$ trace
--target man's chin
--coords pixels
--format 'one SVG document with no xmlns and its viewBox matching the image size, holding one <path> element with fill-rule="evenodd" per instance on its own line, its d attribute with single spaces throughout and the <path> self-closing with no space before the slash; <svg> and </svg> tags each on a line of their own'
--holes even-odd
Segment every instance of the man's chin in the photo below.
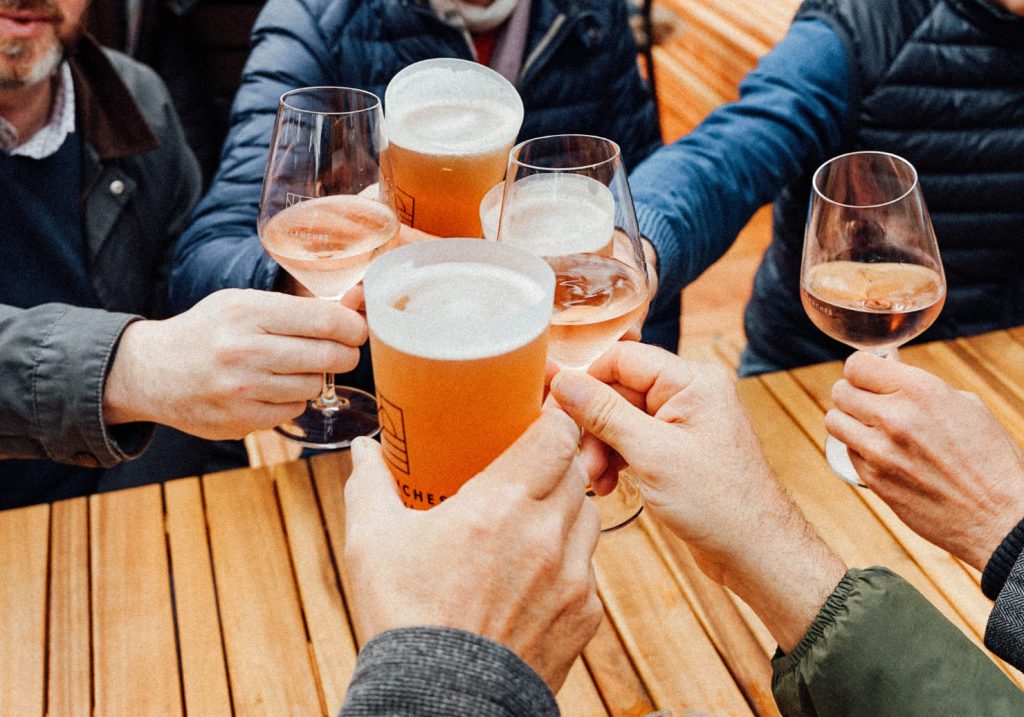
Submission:
<svg viewBox="0 0 1024 717">
<path fill-rule="evenodd" d="M 47 47 L 38 49 L 24 47 L 18 43 L 8 43 L 0 46 L 0 91 L 28 88 L 49 79 L 58 67 L 64 55 L 62 46 L 56 42 L 50 42 Z"/>
</svg>

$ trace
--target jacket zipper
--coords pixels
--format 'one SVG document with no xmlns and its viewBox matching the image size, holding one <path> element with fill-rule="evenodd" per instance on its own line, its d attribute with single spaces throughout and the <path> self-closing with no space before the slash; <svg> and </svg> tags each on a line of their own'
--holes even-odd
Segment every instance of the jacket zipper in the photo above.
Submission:
<svg viewBox="0 0 1024 717">
<path fill-rule="evenodd" d="M 523 84 L 531 70 L 535 69 L 548 60 L 558 43 L 562 41 L 571 28 L 571 24 L 567 24 L 567 15 L 561 12 L 554 20 L 538 44 L 524 62 L 517 79 L 517 85 Z"/>
</svg>

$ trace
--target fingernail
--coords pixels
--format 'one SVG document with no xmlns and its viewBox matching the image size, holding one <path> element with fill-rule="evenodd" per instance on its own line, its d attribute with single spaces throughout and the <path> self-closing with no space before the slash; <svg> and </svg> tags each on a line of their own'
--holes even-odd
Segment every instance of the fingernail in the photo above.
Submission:
<svg viewBox="0 0 1024 717">
<path fill-rule="evenodd" d="M 552 391 L 562 408 L 582 408 L 588 401 L 592 391 L 592 384 L 583 373 L 563 370 L 557 374 L 552 383 Z"/>
<path fill-rule="evenodd" d="M 350 447 L 353 469 L 363 462 L 368 457 L 369 445 L 371 439 L 364 437 L 357 437 L 352 442 Z"/>
</svg>

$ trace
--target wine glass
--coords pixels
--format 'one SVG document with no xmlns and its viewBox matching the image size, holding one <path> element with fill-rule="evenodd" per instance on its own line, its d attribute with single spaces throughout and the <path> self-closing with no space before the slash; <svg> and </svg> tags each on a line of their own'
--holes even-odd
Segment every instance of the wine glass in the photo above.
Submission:
<svg viewBox="0 0 1024 717">
<path fill-rule="evenodd" d="M 372 260 L 392 245 L 399 228 L 392 184 L 382 165 L 386 157 L 387 142 L 383 134 L 380 98 L 366 91 L 340 87 L 306 87 L 285 93 L 280 100 L 263 184 L 258 217 L 258 232 L 265 250 L 301 284 L 319 299 L 336 302 L 359 282 Z M 334 374 L 325 374 L 321 392 L 298 418 L 275 429 L 283 435 L 306 446 L 321 448 L 346 447 L 355 437 L 375 435 L 379 430 L 375 397 L 361 390 L 334 385 Z"/>
<path fill-rule="evenodd" d="M 510 151 L 496 240 L 524 248 L 545 259 L 556 274 L 554 305 L 549 331 L 548 358 L 560 368 L 584 370 L 619 339 L 644 315 L 649 297 L 649 280 L 632 198 L 617 143 L 600 137 L 581 135 L 552 135 L 522 142 Z M 642 509 L 643 501 L 634 479 L 623 473 L 614 492 L 597 500 L 603 532 L 631 523 Z"/>
<path fill-rule="evenodd" d="M 838 156 L 823 164 L 814 174 L 802 256 L 800 291 L 802 304 L 812 322 L 827 335 L 850 346 L 898 361 L 896 348 L 925 331 L 937 317 L 945 301 L 946 282 L 933 228 L 912 163 L 898 156 L 879 151 L 861 151 Z M 843 480 L 862 487 L 844 444 L 830 435 L 826 438 L 826 456 L 831 467 Z"/>
</svg>

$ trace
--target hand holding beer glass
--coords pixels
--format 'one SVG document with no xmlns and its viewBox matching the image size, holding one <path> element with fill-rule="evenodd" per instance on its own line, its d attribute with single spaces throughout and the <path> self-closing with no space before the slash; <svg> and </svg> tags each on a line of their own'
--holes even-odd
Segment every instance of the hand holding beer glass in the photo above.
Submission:
<svg viewBox="0 0 1024 717">
<path fill-rule="evenodd" d="M 307 87 L 285 93 L 280 100 L 264 178 L 258 218 L 258 232 L 265 250 L 293 277 L 318 298 L 336 302 L 359 281 L 373 259 L 388 248 L 399 227 L 391 184 L 382 174 L 381 158 L 387 144 L 381 131 L 382 117 L 379 98 L 361 90 L 336 87 Z M 374 397 L 357 389 L 336 387 L 333 374 L 325 374 L 320 396 L 308 402 L 306 411 L 291 422 L 275 429 L 287 437 L 309 447 L 331 448 L 347 446 L 355 437 L 375 435 L 378 430 Z"/>
<path fill-rule="evenodd" d="M 482 237 L 478 207 L 485 193 L 504 176 L 508 153 L 514 143 L 524 116 L 523 104 L 515 88 L 500 74 L 478 63 L 451 58 L 438 58 L 410 64 L 393 77 L 385 93 L 387 130 L 400 217 L 404 224 L 433 235 L 449 237 Z"/>
<path fill-rule="evenodd" d="M 466 480 L 480 472 L 520 436 L 540 414 L 544 387 L 548 327 L 554 288 L 553 272 L 544 261 L 521 249 L 474 239 L 442 239 L 400 247 L 377 260 L 365 275 L 364 285 L 380 420 L 382 449 L 406 506 L 425 510 L 452 496 Z"/>
<path fill-rule="evenodd" d="M 628 331 L 643 315 L 649 298 L 648 273 L 633 204 L 618 145 L 604 138 L 582 135 L 556 135 L 525 141 L 510 151 L 496 239 L 501 243 L 521 247 L 545 259 L 555 273 L 555 291 L 547 356 L 561 368 L 584 370 Z M 638 515 L 644 502 L 634 481 L 624 474 L 612 494 L 597 499 L 604 531 L 623 526 Z M 480 212 L 486 218 L 486 205 Z"/>
</svg>

